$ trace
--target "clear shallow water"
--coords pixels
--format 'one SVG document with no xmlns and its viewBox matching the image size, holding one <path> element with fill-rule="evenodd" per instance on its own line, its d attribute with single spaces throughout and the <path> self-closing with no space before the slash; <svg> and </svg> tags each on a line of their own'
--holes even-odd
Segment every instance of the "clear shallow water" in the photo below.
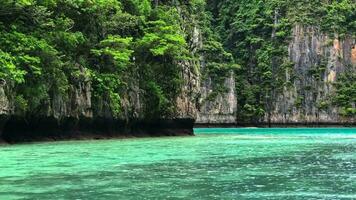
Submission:
<svg viewBox="0 0 356 200">
<path fill-rule="evenodd" d="M 0 147 L 0 199 L 146 199 L 356 199 L 356 129 L 195 129 L 197 137 L 156 138 L 100 141 L 77 141 L 6 146 Z"/>
</svg>

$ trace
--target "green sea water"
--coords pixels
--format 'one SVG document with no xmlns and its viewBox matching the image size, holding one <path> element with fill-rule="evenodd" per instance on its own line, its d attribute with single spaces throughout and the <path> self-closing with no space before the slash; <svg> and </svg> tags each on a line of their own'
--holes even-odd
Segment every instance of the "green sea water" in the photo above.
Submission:
<svg viewBox="0 0 356 200">
<path fill-rule="evenodd" d="M 137 139 L 91 141 L 74 141 L 0 146 L 0 200 L 23 199 L 42 199 L 46 200 L 59 199 L 121 199 L 125 200 L 136 199 L 284 199 L 356 199 L 356 129 L 346 128 L 304 129 L 195 129 L 196 137 L 141 138 Z"/>
</svg>

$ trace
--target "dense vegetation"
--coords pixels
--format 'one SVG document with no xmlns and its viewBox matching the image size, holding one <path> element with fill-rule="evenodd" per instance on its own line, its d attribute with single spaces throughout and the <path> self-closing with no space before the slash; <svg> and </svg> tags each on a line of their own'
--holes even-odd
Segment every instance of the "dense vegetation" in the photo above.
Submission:
<svg viewBox="0 0 356 200">
<path fill-rule="evenodd" d="M 53 96 L 59 96 L 64 100 L 69 98 L 70 91 L 78 84 L 90 80 L 93 90 L 93 103 L 98 113 L 107 102 L 114 117 L 119 116 L 122 109 L 122 95 L 130 91 L 139 92 L 144 95 L 144 117 L 149 118 L 174 116 L 176 109 L 175 100 L 181 91 L 183 81 L 180 72 L 180 63 L 184 61 L 195 62 L 203 57 L 205 65 L 201 70 L 195 65 L 197 73 L 202 73 L 202 78 L 211 78 L 215 84 L 213 93 L 209 98 L 213 99 L 217 94 L 227 91 L 223 85 L 224 79 L 231 70 L 235 71 L 238 102 L 238 120 L 257 121 L 263 116 L 269 113 L 273 99 L 288 84 L 282 75 L 294 65 L 287 58 L 287 46 L 293 24 L 299 23 L 307 25 L 319 26 L 323 31 L 341 38 L 356 33 L 356 6 L 354 0 L 340 0 L 336 1 L 318 0 L 314 1 L 304 0 L 244 0 L 240 1 L 230 0 L 217 1 L 212 0 L 65 0 L 0 0 L 0 78 L 6 81 L 12 90 L 7 92 L 15 103 L 16 113 L 30 115 L 42 112 Z M 337 94 L 332 102 L 342 108 L 344 114 L 354 116 L 356 112 L 354 106 L 356 93 L 354 70 L 351 74 L 343 76 L 337 86 Z M 198 23 L 202 30 L 203 46 L 198 52 L 191 49 L 190 45 L 193 23 Z M 193 17 L 194 21 L 182 19 L 182 15 Z M 132 81 L 137 81 L 137 87 L 133 87 Z"/>
<path fill-rule="evenodd" d="M 127 84 L 135 77 L 139 77 L 139 88 L 143 90 L 146 97 L 146 117 L 152 117 L 158 115 L 168 116 L 174 113 L 174 99 L 179 92 L 181 82 L 177 65 L 180 60 L 186 60 L 190 58 L 186 40 L 180 25 L 178 9 L 156 0 L 154 4 L 147 0 L 84 0 L 2 0 L 0 6 L 0 77 L 13 86 L 10 94 L 15 102 L 16 112 L 29 114 L 38 113 L 44 105 L 50 103 L 50 98 L 54 95 L 60 95 L 63 99 L 68 98 L 69 90 L 80 82 L 87 80 L 91 80 L 93 88 L 93 104 L 100 105 L 108 101 L 114 116 L 120 114 L 121 108 L 121 94 L 130 89 Z M 190 1 L 189 6 L 194 7 L 194 1 Z"/>
</svg>

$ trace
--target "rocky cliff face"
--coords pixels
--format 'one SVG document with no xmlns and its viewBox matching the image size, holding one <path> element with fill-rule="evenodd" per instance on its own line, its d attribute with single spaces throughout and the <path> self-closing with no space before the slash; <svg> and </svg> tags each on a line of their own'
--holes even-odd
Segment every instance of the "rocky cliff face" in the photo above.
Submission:
<svg viewBox="0 0 356 200">
<path fill-rule="evenodd" d="M 235 81 L 234 74 L 235 73 L 231 72 L 229 77 L 224 81 L 224 86 L 228 91 L 225 93 L 220 93 L 215 97 L 213 99 L 209 99 L 209 95 L 214 91 L 213 84 L 211 78 L 209 78 L 202 83 L 200 90 L 201 97 L 199 111 L 197 115 L 197 123 L 204 124 L 231 124 L 236 123 L 237 100 L 235 93 Z"/>
<path fill-rule="evenodd" d="M 0 83 L 0 135 L 1 137 L 3 127 L 5 124 L 8 112 L 9 112 L 9 102 L 6 95 L 5 94 L 4 87 L 5 83 L 4 81 L 1 85 Z M 1 142 L 1 138 L 0 140 Z"/>
<path fill-rule="evenodd" d="M 341 117 L 339 108 L 330 103 L 331 96 L 335 94 L 335 89 L 333 85 L 337 80 L 339 76 L 347 70 L 351 72 L 355 72 L 356 63 L 355 48 L 356 46 L 354 38 L 348 37 L 340 40 L 337 35 L 331 37 L 321 32 L 316 27 L 309 27 L 300 25 L 296 25 L 293 29 L 292 39 L 288 49 L 290 61 L 294 62 L 294 67 L 286 72 L 285 77 L 288 84 L 284 88 L 284 90 L 273 103 L 274 108 L 270 119 L 272 123 L 355 123 L 355 118 L 349 118 Z M 264 121 L 268 122 L 267 115 Z"/>
<path fill-rule="evenodd" d="M 71 85 L 68 91 L 68 96 L 65 97 L 61 95 L 57 94 L 53 94 L 50 99 L 42 104 L 41 109 L 35 114 L 41 116 L 50 116 L 59 120 L 62 118 L 67 118 L 69 117 L 78 119 L 82 117 L 86 117 L 89 118 L 93 117 L 91 98 L 91 89 L 92 91 L 90 80 L 86 78 L 86 80 L 81 81 L 74 85 Z M 0 86 L 0 114 L 5 115 L 11 116 L 12 115 L 20 116 L 23 114 L 21 112 L 17 112 L 15 108 L 15 101 L 16 101 L 12 95 L 12 90 L 10 85 L 4 84 Z"/>
<path fill-rule="evenodd" d="M 292 68 L 286 70 L 285 77 L 286 83 L 281 93 L 277 93 L 276 97 L 272 102 L 272 110 L 270 115 L 266 114 L 262 122 L 266 124 L 348 124 L 355 123 L 355 119 L 351 117 L 343 117 L 340 113 L 340 108 L 332 104 L 331 99 L 335 92 L 334 84 L 342 73 L 348 72 L 355 72 L 356 68 L 356 46 L 355 39 L 349 36 L 341 39 L 336 35 L 332 36 L 321 32 L 318 28 L 314 27 L 299 25 L 295 25 L 292 31 L 292 36 L 288 48 L 288 60 L 294 64 Z M 219 94 L 211 100 L 208 96 L 214 92 L 213 82 L 211 78 L 201 81 L 200 94 L 197 117 L 196 122 L 202 124 L 228 124 L 239 123 L 236 119 L 237 100 L 236 100 L 234 75 L 232 72 L 230 77 L 226 78 L 224 85 L 228 92 Z M 200 66 L 204 69 L 204 60 Z"/>
<path fill-rule="evenodd" d="M 65 117 L 71 117 L 79 119 L 79 118 L 84 117 L 90 118 L 93 117 L 91 97 L 91 85 L 90 80 L 86 80 L 82 82 L 80 82 L 76 85 L 71 86 L 69 94 L 69 100 L 65 99 L 61 96 L 57 95 L 54 95 L 53 99 L 50 106 L 48 107 L 48 111 L 47 116 L 51 116 L 51 115 L 55 118 L 59 119 Z"/>
<path fill-rule="evenodd" d="M 190 102 L 194 102 L 194 118 L 196 119 L 196 123 L 201 124 L 233 124 L 236 122 L 237 100 L 235 92 L 235 76 L 233 72 L 234 71 L 230 71 L 224 81 L 223 86 L 227 92 L 223 93 L 219 92 L 216 96 L 212 94 L 216 93 L 214 86 L 215 84 L 211 77 L 203 78 L 204 69 L 206 64 L 205 56 L 199 55 L 199 62 L 195 63 L 190 66 L 198 66 L 197 72 L 193 82 L 190 81 L 189 82 L 190 78 L 184 78 L 191 84 L 193 83 L 193 97 Z M 201 49 L 203 48 L 203 44 L 204 38 L 202 38 L 202 34 L 199 27 L 194 27 L 190 42 L 191 49 L 193 53 L 197 53 Z M 213 98 L 210 97 L 213 95 Z"/>
<path fill-rule="evenodd" d="M 178 64 L 181 66 L 181 76 L 183 79 L 183 83 L 181 93 L 178 97 L 176 102 L 178 118 L 191 118 L 195 119 L 198 112 L 197 110 L 197 106 L 196 102 L 200 92 L 200 68 L 199 70 L 200 62 L 198 61 L 183 61 Z M 189 16 L 185 16 L 178 7 L 181 17 L 183 21 L 182 26 L 182 30 L 186 31 L 186 39 L 188 43 L 191 54 L 196 56 L 198 54 L 198 50 L 202 47 L 202 39 L 201 32 L 199 28 L 198 24 L 194 23 L 194 19 L 192 24 L 194 24 L 193 28 L 186 27 L 185 25 L 190 24 L 191 20 L 192 20 Z"/>
<path fill-rule="evenodd" d="M 177 116 L 173 118 L 163 118 L 155 120 L 144 120 L 142 110 L 142 96 L 139 88 L 134 85 L 122 95 L 122 112 L 119 118 L 114 118 L 107 102 L 101 102 L 95 105 L 92 104 L 91 89 L 92 91 L 90 80 L 86 80 L 71 88 L 69 98 L 65 98 L 59 95 L 54 95 L 51 99 L 37 115 L 25 116 L 16 113 L 12 106 L 13 102 L 9 100 L 4 90 L 4 86 L 0 87 L 0 142 L 3 140 L 10 143 L 45 140 L 78 139 L 98 139 L 130 136 L 164 136 L 187 135 L 193 134 L 193 126 L 195 113 L 195 108 L 190 100 L 190 89 L 191 85 L 188 78 L 185 83 L 185 88 L 182 93 L 177 99 L 178 111 Z M 189 73 L 182 69 L 182 74 Z"/>
<path fill-rule="evenodd" d="M 9 101 L 6 95 L 5 94 L 4 88 L 5 84 L 6 83 L 4 83 L 0 85 L 0 115 L 5 115 L 9 113 Z"/>
</svg>

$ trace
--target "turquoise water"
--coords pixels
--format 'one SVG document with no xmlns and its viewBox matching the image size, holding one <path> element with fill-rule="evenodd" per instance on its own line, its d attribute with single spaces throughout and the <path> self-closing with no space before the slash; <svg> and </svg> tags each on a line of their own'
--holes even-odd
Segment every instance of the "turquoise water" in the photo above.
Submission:
<svg viewBox="0 0 356 200">
<path fill-rule="evenodd" d="M 356 129 L 196 129 L 196 137 L 153 138 L 97 141 L 76 141 L 17 145 L 0 147 L 0 200 L 15 199 L 153 199 L 356 199 Z"/>
</svg>

